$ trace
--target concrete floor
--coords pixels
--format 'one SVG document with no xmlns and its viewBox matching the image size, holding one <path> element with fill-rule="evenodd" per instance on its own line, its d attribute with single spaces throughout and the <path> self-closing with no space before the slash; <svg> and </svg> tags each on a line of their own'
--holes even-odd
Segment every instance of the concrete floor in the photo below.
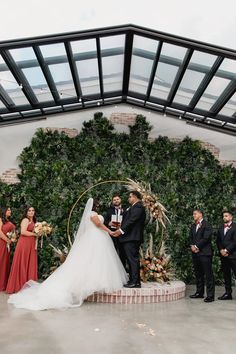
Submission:
<svg viewBox="0 0 236 354">
<path fill-rule="evenodd" d="M 7 354 L 49 354 L 91 354 L 155 354 L 197 354 L 201 353 L 208 354 L 230 354 L 236 351 L 235 337 L 236 329 L 236 292 L 235 300 L 223 302 L 217 301 L 209 304 L 203 303 L 202 299 L 192 300 L 187 297 L 194 291 L 194 287 L 188 287 L 186 298 L 175 302 L 166 303 L 135 305 L 103 304 L 84 304 L 81 308 L 59 311 L 32 312 L 24 310 L 16 309 L 6 303 L 8 296 L 0 292 L 0 354 Z M 223 293 L 223 288 L 217 288 L 217 296 Z"/>
</svg>

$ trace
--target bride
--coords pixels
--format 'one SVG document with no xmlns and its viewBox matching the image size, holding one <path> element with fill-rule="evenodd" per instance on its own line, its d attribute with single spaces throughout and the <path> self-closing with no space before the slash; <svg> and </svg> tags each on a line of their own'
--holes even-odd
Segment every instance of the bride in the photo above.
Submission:
<svg viewBox="0 0 236 354">
<path fill-rule="evenodd" d="M 8 302 L 18 308 L 34 310 L 57 309 L 80 306 L 87 297 L 95 292 L 112 292 L 121 289 L 127 281 L 127 275 L 117 254 L 112 241 L 108 233 L 110 231 L 103 223 L 104 221 L 102 216 L 97 214 L 98 202 L 90 198 L 87 202 L 73 245 L 64 263 L 42 283 L 38 283 L 32 280 L 26 283 L 20 292 L 9 296 Z"/>
</svg>

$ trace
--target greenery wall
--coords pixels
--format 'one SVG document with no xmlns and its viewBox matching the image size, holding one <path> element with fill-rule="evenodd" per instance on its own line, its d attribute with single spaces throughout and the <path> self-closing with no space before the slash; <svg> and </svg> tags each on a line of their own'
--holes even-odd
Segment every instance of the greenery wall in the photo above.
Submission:
<svg viewBox="0 0 236 354">
<path fill-rule="evenodd" d="M 88 187 L 101 180 L 132 178 L 136 180 L 150 183 L 153 191 L 160 196 L 160 201 L 168 208 L 171 224 L 168 228 L 167 245 L 176 269 L 177 276 L 187 282 L 193 281 L 191 262 L 191 255 L 188 248 L 188 232 L 192 219 L 192 209 L 197 206 L 204 210 L 207 218 L 213 225 L 215 229 L 221 222 L 223 208 L 236 208 L 236 169 L 229 166 L 223 168 L 210 152 L 201 148 L 200 143 L 187 137 L 180 143 L 171 142 L 167 137 L 160 136 L 153 142 L 148 140 L 148 135 L 151 129 L 144 116 L 138 116 L 135 125 L 131 127 L 129 134 L 115 132 L 113 127 L 102 113 L 96 113 L 93 119 L 85 123 L 81 132 L 76 138 L 70 138 L 62 133 L 38 130 L 32 140 L 31 145 L 25 148 L 19 158 L 22 171 L 19 184 L 11 186 L 0 183 L 0 206 L 10 205 L 18 222 L 24 205 L 32 205 L 36 208 L 38 219 L 43 219 L 55 226 L 55 230 L 49 241 L 56 246 L 68 245 L 66 234 L 67 219 L 71 207 L 81 193 Z M 121 191 L 125 204 L 127 197 L 122 186 L 114 185 L 105 185 L 93 190 L 93 196 L 99 197 L 103 203 L 103 212 L 109 203 L 112 193 L 116 191 Z M 39 252 L 40 275 L 45 276 L 55 261 L 47 241 Z M 84 205 L 89 194 L 81 202 L 77 210 L 73 213 L 72 228 L 75 228 Z M 219 272 L 219 259 L 215 255 L 214 262 L 214 267 L 218 282 L 221 276 Z M 148 227 L 145 233 L 151 232 Z M 157 245 L 159 236 L 155 238 Z"/>
</svg>

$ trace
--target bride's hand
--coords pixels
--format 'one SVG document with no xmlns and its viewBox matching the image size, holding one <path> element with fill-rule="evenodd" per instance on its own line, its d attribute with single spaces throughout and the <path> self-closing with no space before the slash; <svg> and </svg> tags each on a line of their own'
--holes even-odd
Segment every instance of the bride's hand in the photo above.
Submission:
<svg viewBox="0 0 236 354">
<path fill-rule="evenodd" d="M 114 232 L 110 230 L 108 231 L 110 232 L 108 232 L 110 236 L 114 237 Z"/>
</svg>

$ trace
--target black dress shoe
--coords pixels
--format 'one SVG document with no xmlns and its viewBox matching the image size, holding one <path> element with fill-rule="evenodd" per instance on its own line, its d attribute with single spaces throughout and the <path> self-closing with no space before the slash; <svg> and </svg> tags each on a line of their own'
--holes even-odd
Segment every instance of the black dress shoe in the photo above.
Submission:
<svg viewBox="0 0 236 354">
<path fill-rule="evenodd" d="M 210 297 L 206 297 L 204 300 L 204 302 L 209 303 L 209 302 L 213 302 L 214 300 L 214 298 Z"/>
<path fill-rule="evenodd" d="M 218 300 L 232 300 L 232 295 L 230 294 L 224 293 L 226 294 L 221 295 L 223 296 L 218 297 Z"/>
<path fill-rule="evenodd" d="M 204 295 L 197 293 L 194 294 L 189 296 L 191 299 L 202 298 L 204 298 Z"/>
<path fill-rule="evenodd" d="M 139 283 L 135 284 L 137 283 L 128 283 L 123 286 L 126 288 L 141 288 L 141 284 Z"/>
</svg>

